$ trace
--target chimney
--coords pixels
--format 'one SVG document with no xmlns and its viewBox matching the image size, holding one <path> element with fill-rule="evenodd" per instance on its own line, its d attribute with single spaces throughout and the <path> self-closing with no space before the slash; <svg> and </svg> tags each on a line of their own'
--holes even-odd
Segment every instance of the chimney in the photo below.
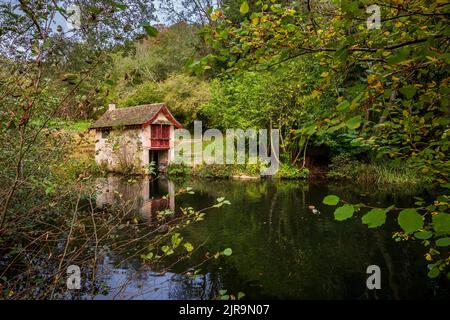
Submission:
<svg viewBox="0 0 450 320">
<path fill-rule="evenodd" d="M 116 109 L 116 105 L 114 104 L 109 104 L 109 106 L 108 110 L 111 111 Z"/>
</svg>

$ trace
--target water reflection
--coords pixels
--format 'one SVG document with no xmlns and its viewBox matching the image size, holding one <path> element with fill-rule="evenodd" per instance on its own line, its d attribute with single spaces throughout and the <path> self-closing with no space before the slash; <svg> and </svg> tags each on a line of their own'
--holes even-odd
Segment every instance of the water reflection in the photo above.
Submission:
<svg viewBox="0 0 450 320">
<path fill-rule="evenodd" d="M 336 222 L 333 217 L 333 209 L 322 204 L 323 197 L 331 192 L 351 201 L 362 201 L 383 206 L 412 204 L 415 193 L 403 190 L 384 192 L 366 192 L 358 187 L 331 185 L 302 184 L 298 182 L 270 181 L 191 180 L 174 183 L 163 177 L 154 181 L 143 179 L 132 183 L 114 176 L 99 182 L 98 206 L 118 206 L 124 199 L 132 204 L 133 210 L 149 221 L 160 210 L 175 210 L 180 207 L 206 208 L 222 196 L 231 201 L 232 205 L 208 213 L 204 221 L 194 224 L 183 232 L 184 238 L 196 245 L 205 243 L 191 258 L 178 264 L 169 272 L 161 275 L 147 269 L 138 258 L 132 265 L 114 266 L 114 248 L 104 261 L 102 266 L 108 271 L 105 280 L 110 288 L 108 292 L 97 296 L 98 299 L 209 299 L 215 297 L 219 289 L 226 289 L 231 293 L 244 292 L 249 299 L 368 299 L 444 298 L 448 296 L 448 283 L 429 280 L 426 276 L 426 265 L 423 246 L 412 243 L 395 243 L 390 236 L 398 229 L 391 219 L 382 229 L 369 229 L 356 217 L 344 222 Z M 195 277 L 186 276 L 184 271 L 201 262 L 207 253 L 216 252 L 229 247 L 233 249 L 233 255 L 201 266 L 201 276 Z M 379 265 L 382 271 L 382 290 L 371 291 L 366 288 L 366 267 L 373 264 Z M 191 186 L 195 191 L 194 195 L 175 196 L 177 188 Z M 313 213 L 312 206 L 318 211 Z"/>
<path fill-rule="evenodd" d="M 175 187 L 173 182 L 169 180 L 165 176 L 161 176 L 155 179 L 144 178 L 132 179 L 125 179 L 122 176 L 112 175 L 105 178 L 97 179 L 98 191 L 96 202 L 97 208 L 104 208 L 105 206 L 118 207 L 126 204 L 128 209 L 132 212 L 139 214 L 148 221 L 152 221 L 157 212 L 167 210 L 175 211 Z"/>
</svg>

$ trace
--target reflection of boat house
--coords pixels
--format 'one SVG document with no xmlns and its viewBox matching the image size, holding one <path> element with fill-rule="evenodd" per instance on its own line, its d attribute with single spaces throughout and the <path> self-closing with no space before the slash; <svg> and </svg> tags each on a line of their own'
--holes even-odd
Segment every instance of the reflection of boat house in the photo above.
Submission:
<svg viewBox="0 0 450 320">
<path fill-rule="evenodd" d="M 148 196 L 148 199 L 144 201 L 141 212 L 145 217 L 149 218 L 154 217 L 156 213 L 161 211 L 168 210 L 175 212 L 175 196 L 174 183 L 166 179 L 161 177 L 145 184 L 144 191 Z"/>
<path fill-rule="evenodd" d="M 124 207 L 130 212 L 137 213 L 143 216 L 146 220 L 150 221 L 156 215 L 158 211 L 170 210 L 174 212 L 175 208 L 174 183 L 163 177 L 152 180 L 145 178 L 135 183 L 130 184 L 125 180 L 118 176 L 110 176 L 100 181 L 96 204 L 99 209 L 107 205 L 115 207 L 119 206 L 121 207 L 126 204 Z"/>
<path fill-rule="evenodd" d="M 119 172 L 132 169 L 136 173 L 146 172 L 149 163 L 153 162 L 160 171 L 165 171 L 168 164 L 174 159 L 174 132 L 175 128 L 182 128 L 181 124 L 174 118 L 164 103 L 122 108 L 115 109 L 115 105 L 111 104 L 108 111 L 103 114 L 90 128 L 96 130 L 95 147 L 96 154 L 95 158 L 98 163 L 106 166 L 110 171 Z"/>
</svg>

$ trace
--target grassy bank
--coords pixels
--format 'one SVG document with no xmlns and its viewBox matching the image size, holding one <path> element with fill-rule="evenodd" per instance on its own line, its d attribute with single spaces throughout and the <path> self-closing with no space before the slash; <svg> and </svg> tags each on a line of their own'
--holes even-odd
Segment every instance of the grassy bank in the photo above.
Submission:
<svg viewBox="0 0 450 320">
<path fill-rule="evenodd" d="M 261 164 L 236 164 L 232 165 L 226 164 L 204 164 L 206 163 L 192 167 L 190 167 L 184 164 L 171 164 L 168 171 L 169 176 L 181 176 L 190 175 L 202 178 L 239 178 L 243 179 L 256 178 L 261 178 L 261 172 L 265 167 Z M 285 179 L 306 179 L 309 172 L 307 168 L 299 168 L 284 164 L 280 164 L 277 174 L 273 176 L 274 178 Z"/>
<path fill-rule="evenodd" d="M 359 184 L 372 185 L 410 185 L 427 184 L 432 182 L 431 179 L 410 167 L 406 163 L 398 162 L 394 162 L 387 160 L 372 160 L 364 161 L 353 159 L 345 155 L 339 155 L 333 159 L 329 167 L 330 169 L 327 176 L 332 179 L 339 180 L 351 180 Z"/>
</svg>

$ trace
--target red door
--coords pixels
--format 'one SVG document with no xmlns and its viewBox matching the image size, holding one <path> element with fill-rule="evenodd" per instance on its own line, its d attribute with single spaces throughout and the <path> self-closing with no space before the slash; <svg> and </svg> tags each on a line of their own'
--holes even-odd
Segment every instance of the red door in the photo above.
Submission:
<svg viewBox="0 0 450 320">
<path fill-rule="evenodd" d="M 151 149 L 169 149 L 170 145 L 169 146 L 170 138 L 170 127 L 171 126 L 167 125 L 155 124 L 157 125 L 151 125 Z"/>
</svg>

